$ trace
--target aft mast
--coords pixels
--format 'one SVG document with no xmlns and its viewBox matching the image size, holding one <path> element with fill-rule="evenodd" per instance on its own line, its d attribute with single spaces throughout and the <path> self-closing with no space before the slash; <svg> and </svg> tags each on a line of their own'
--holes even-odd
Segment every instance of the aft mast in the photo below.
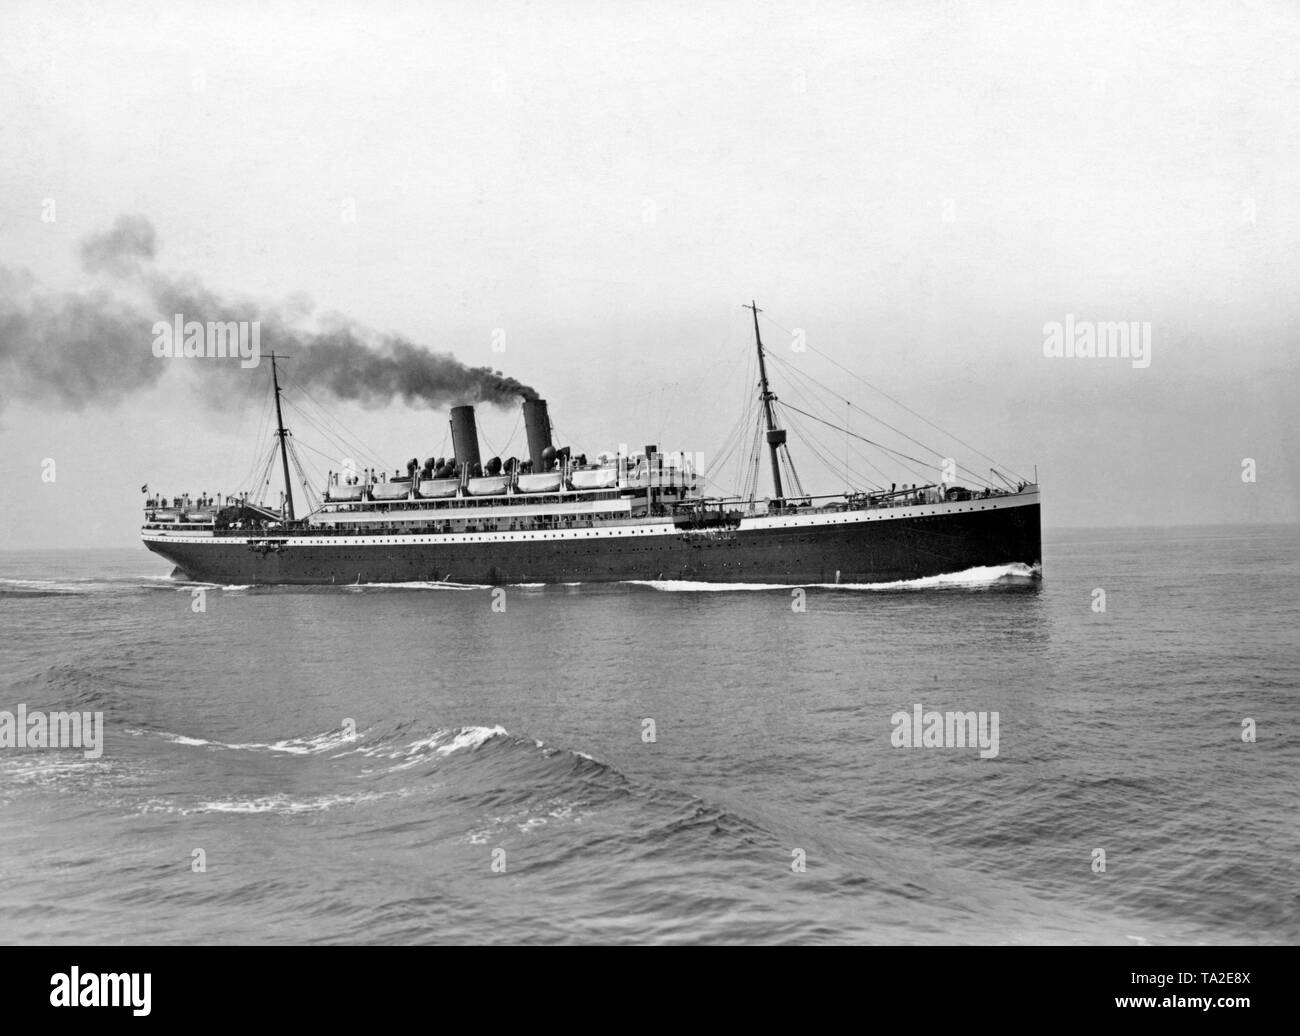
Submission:
<svg viewBox="0 0 1300 1036">
<path fill-rule="evenodd" d="M 778 448 L 786 442 L 787 435 L 785 430 L 777 427 L 772 404 L 776 397 L 770 390 L 767 377 L 764 353 L 757 317 L 760 311 L 752 299 L 751 304 L 744 307 L 752 310 L 760 375 L 761 392 L 766 430 L 766 439 L 769 446 L 772 474 L 776 501 L 781 501 L 784 497 L 778 459 Z"/>
<path fill-rule="evenodd" d="M 283 422 L 281 408 L 281 391 L 278 381 L 278 375 L 276 361 L 276 355 L 273 351 L 270 355 L 272 364 L 273 382 L 277 422 L 277 434 L 279 438 L 285 488 L 287 521 L 291 522 L 295 520 L 292 489 L 287 457 L 286 432 Z"/>
</svg>

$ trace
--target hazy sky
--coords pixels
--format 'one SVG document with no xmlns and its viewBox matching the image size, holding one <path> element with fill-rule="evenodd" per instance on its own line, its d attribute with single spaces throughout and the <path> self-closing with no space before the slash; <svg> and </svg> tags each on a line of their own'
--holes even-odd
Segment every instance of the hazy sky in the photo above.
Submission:
<svg viewBox="0 0 1300 1036">
<path fill-rule="evenodd" d="M 753 336 L 744 302 L 757 298 L 772 352 L 925 443 L 947 450 L 946 441 L 813 352 L 796 353 L 785 328 L 982 451 L 1029 475 L 1037 464 L 1047 526 L 1300 520 L 1297 406 L 1300 291 L 1300 9 L 1293 4 L 750 4 L 466 3 L 4 3 L 0 59 L 0 268 L 28 294 L 111 290 L 81 267 L 79 243 L 127 212 L 145 217 L 157 232 L 157 269 L 243 303 L 250 318 L 291 308 L 316 326 L 345 318 L 513 375 L 545 395 L 561 440 L 586 453 L 648 443 L 715 456 L 741 414 Z M 0 546 L 126 546 L 137 538 L 142 483 L 164 492 L 233 490 L 271 443 L 256 436 L 261 408 L 209 359 L 179 361 L 125 400 L 75 409 L 18 391 L 21 379 L 0 363 Z M 446 451 L 447 412 L 400 404 L 370 409 L 320 400 L 390 467 Z M 1044 324 L 1077 320 L 1150 323 L 1152 361 L 1044 357 Z M 518 410 L 479 407 L 484 438 L 499 449 L 518 425 Z M 842 488 L 792 436 L 794 457 L 813 490 Z M 332 456 L 338 452 L 291 416 L 295 438 Z M 141 363 L 150 355 L 154 314 L 138 328 Z M 981 471 L 988 463 L 954 445 L 955 459 Z M 884 430 L 857 413 L 853 430 L 874 437 Z M 777 395 L 801 405 L 775 365 Z M 1242 459 L 1256 461 L 1257 482 L 1242 482 Z M 843 450 L 843 437 L 822 428 L 823 446 Z M 241 375 L 266 385 L 266 365 Z"/>
</svg>

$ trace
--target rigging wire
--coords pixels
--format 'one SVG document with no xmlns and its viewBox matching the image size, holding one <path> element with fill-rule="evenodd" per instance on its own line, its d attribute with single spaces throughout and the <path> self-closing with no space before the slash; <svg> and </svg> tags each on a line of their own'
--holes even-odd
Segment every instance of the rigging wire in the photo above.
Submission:
<svg viewBox="0 0 1300 1036">
<path fill-rule="evenodd" d="M 329 463 L 334 463 L 337 459 L 311 445 L 305 441 L 300 440 L 296 440 L 297 445 L 319 456 Z"/>
<path fill-rule="evenodd" d="M 841 472 L 837 472 L 833 464 L 817 447 L 822 445 L 811 436 L 806 435 L 792 419 L 789 427 L 799 431 L 805 446 L 815 459 L 834 474 L 838 473 L 843 475 L 846 483 L 849 483 L 847 467 Z M 851 489 L 859 488 L 851 485 Z"/>
<path fill-rule="evenodd" d="M 795 496 L 800 497 L 805 495 L 787 443 L 783 443 L 778 446 L 777 455 L 779 465 L 782 458 L 784 458 L 784 465 L 787 475 L 787 483 L 794 486 Z"/>
<path fill-rule="evenodd" d="M 809 398 L 797 381 L 791 380 L 788 384 L 800 400 L 804 401 L 811 409 L 821 404 L 815 395 Z M 852 448 L 852 452 L 884 478 L 888 477 L 856 448 Z M 809 438 L 809 433 L 800 426 L 797 427 L 801 440 Z M 829 454 L 835 452 L 826 447 L 819 439 L 818 444 Z M 832 467 L 828 469 L 834 474 L 838 473 L 838 469 Z M 846 439 L 846 449 L 851 445 Z M 776 401 L 779 406 L 781 402 L 779 398 Z M 846 458 L 845 469 L 849 463 Z"/>
<path fill-rule="evenodd" d="M 308 514 L 315 512 L 319 507 L 319 501 L 308 479 L 307 475 L 291 436 L 287 451 L 303 488 L 304 498 Z"/>
<path fill-rule="evenodd" d="M 1011 467 L 995 460 L 917 412 L 821 351 L 810 345 L 805 340 L 803 344 L 809 350 L 822 357 L 867 387 L 878 393 L 910 414 L 992 464 L 996 467 L 1004 468 L 1022 482 L 1029 481 Z M 787 334 L 792 334 L 769 316 L 764 315 L 764 319 Z"/>
<path fill-rule="evenodd" d="M 842 466 L 837 467 L 838 460 L 827 459 L 833 456 L 833 450 L 827 447 L 824 441 L 818 438 L 798 422 L 792 416 L 787 415 L 790 427 L 798 432 L 800 437 L 818 459 L 834 474 L 842 474 L 852 490 L 857 490 L 865 486 L 883 490 L 883 486 L 845 462 Z M 863 456 L 862 459 L 884 479 L 884 473 Z M 815 448 L 820 447 L 825 453 L 825 457 Z"/>
<path fill-rule="evenodd" d="M 761 461 L 763 434 L 765 430 L 763 415 L 760 413 L 756 422 L 754 436 L 750 453 L 750 462 L 744 490 L 743 497 L 753 503 L 757 496 Z"/>
<path fill-rule="evenodd" d="M 712 483 L 722 485 L 720 479 L 714 479 L 713 474 L 721 475 L 730 461 L 732 456 L 744 441 L 744 437 L 752 419 L 752 410 L 758 403 L 750 396 L 746 401 L 741 419 L 735 424 L 714 460 L 705 466 L 705 477 Z"/>
<path fill-rule="evenodd" d="M 377 470 L 387 470 L 374 456 L 353 449 L 356 444 L 350 444 L 344 441 L 329 428 L 317 420 L 307 411 L 292 401 L 285 399 L 284 404 L 300 417 L 332 446 L 339 451 L 339 455 L 333 458 L 331 463 L 338 464 L 354 455 L 360 459 L 362 466 L 367 466 Z"/>
<path fill-rule="evenodd" d="M 823 422 L 832 428 L 845 433 L 845 447 L 861 460 L 881 477 L 886 482 L 891 481 L 891 478 L 862 451 L 852 443 L 853 434 L 847 426 L 841 426 L 832 421 L 825 421 Z M 791 380 L 789 384 L 803 402 L 809 403 L 810 409 L 820 405 L 819 400 L 816 400 L 816 396 L 810 399 L 800 388 L 797 381 Z M 899 465 L 921 480 L 926 481 L 928 476 L 924 476 L 905 464 L 901 464 L 898 460 L 894 459 L 894 463 Z M 805 429 L 800 424 L 800 430 L 801 438 L 805 438 L 809 437 L 809 430 Z M 827 444 L 818 439 L 819 445 L 830 454 L 833 454 L 833 450 L 825 445 Z M 779 400 L 777 400 L 777 406 L 786 406 Z"/>
<path fill-rule="evenodd" d="M 931 476 L 923 471 L 918 471 L 910 465 L 895 456 L 891 458 L 895 465 L 904 469 L 922 483 L 928 482 Z M 860 438 L 853 433 L 849 432 L 839 426 L 810 414 L 805 414 L 837 431 L 845 431 L 847 436 L 851 438 Z M 883 480 L 890 481 L 889 477 L 878 467 L 870 462 L 868 458 L 858 450 L 854 450 L 855 454 L 880 474 Z M 791 405 L 778 402 L 778 405 L 803 413 Z M 834 453 L 825 444 L 818 440 L 822 447 L 829 452 Z M 792 419 L 787 415 L 787 419 Z M 922 467 L 927 467 L 923 463 Z M 894 451 L 886 450 L 891 453 Z"/>
<path fill-rule="evenodd" d="M 273 441 L 261 469 L 258 481 L 255 486 L 250 486 L 248 496 L 252 499 L 254 491 L 260 491 L 261 495 L 255 498 L 257 503 L 264 505 L 265 497 L 265 490 L 269 485 L 270 470 L 278 450 L 278 443 Z"/>
<path fill-rule="evenodd" d="M 328 409 L 322 404 L 299 382 L 290 375 L 285 378 L 287 384 L 293 384 L 296 390 L 306 399 L 316 406 L 325 419 L 337 425 L 341 434 L 350 437 L 351 441 L 343 444 L 348 447 L 348 453 L 354 453 L 365 458 L 369 466 L 383 468 L 383 464 L 377 463 L 375 459 L 381 455 L 369 446 L 357 435 L 341 421 L 332 415 Z"/>
<path fill-rule="evenodd" d="M 905 439 L 945 460 L 949 459 L 942 452 L 920 441 L 842 396 L 807 373 L 779 358 L 775 358 L 779 364 L 793 375 L 806 380 L 843 402 L 850 408 L 859 412 L 901 436 Z M 956 469 L 965 472 L 969 478 L 983 485 L 992 485 L 986 477 L 959 463 L 953 458 Z M 834 425 L 841 430 L 848 432 L 848 428 Z M 928 468 L 934 466 L 927 462 L 921 462 Z M 929 475 L 919 477 L 929 479 Z"/>
<path fill-rule="evenodd" d="M 925 462 L 897 451 L 859 435 L 855 433 L 848 433 L 853 437 L 861 440 L 904 459 L 925 467 L 929 466 Z M 825 424 L 839 431 L 845 430 L 812 414 L 786 403 L 782 403 L 778 405 L 802 414 L 820 423 Z M 920 474 L 913 470 L 912 474 L 916 474 L 925 483 L 926 476 Z"/>
<path fill-rule="evenodd" d="M 271 406 L 271 397 L 267 394 L 263 399 L 261 412 L 257 425 L 257 433 L 252 442 L 257 443 L 262 442 L 265 435 Z M 243 477 L 236 485 L 236 495 L 242 492 L 246 486 L 251 487 L 260 459 L 260 454 L 251 451 L 251 459 L 247 471 Z"/>
</svg>

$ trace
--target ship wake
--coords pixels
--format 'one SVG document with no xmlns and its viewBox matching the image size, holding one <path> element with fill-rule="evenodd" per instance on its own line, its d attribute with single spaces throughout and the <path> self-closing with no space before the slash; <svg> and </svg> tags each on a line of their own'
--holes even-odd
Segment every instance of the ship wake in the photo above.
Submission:
<svg viewBox="0 0 1300 1036">
<path fill-rule="evenodd" d="M 1007 565 L 979 566 L 961 571 L 911 579 L 871 583 L 729 583 L 677 580 L 627 580 L 627 585 L 644 586 L 667 592 L 709 592 L 787 590 L 795 588 L 817 588 L 848 591 L 886 591 L 940 589 L 960 589 L 983 590 L 999 586 L 1029 586 L 1042 579 L 1041 564 L 1012 563 Z"/>
</svg>

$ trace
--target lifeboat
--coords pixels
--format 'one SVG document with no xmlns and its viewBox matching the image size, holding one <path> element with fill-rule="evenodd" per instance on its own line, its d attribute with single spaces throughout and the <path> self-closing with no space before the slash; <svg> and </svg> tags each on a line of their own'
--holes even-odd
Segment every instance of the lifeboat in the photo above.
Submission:
<svg viewBox="0 0 1300 1036">
<path fill-rule="evenodd" d="M 363 497 L 365 487 L 359 483 L 352 485 L 336 485 L 329 488 L 327 498 L 330 502 L 341 501 L 361 501 Z"/>
<path fill-rule="evenodd" d="M 371 490 L 372 500 L 397 500 L 406 499 L 409 495 L 411 486 L 409 482 L 383 482 L 371 484 Z"/>
<path fill-rule="evenodd" d="M 536 493 L 557 492 L 561 486 L 561 475 L 559 471 L 531 474 L 520 474 L 517 479 L 517 488 L 522 493 Z"/>
<path fill-rule="evenodd" d="M 508 476 L 487 476 L 476 478 L 470 478 L 467 483 L 468 493 L 475 496 L 482 496 L 497 495 L 505 493 L 510 480 Z"/>
<path fill-rule="evenodd" d="M 441 479 L 424 479 L 419 482 L 419 496 L 426 498 L 438 498 L 455 497 L 459 484 L 459 480 L 454 478 L 445 478 Z"/>
<path fill-rule="evenodd" d="M 574 488 L 582 490 L 610 488 L 616 486 L 618 481 L 618 470 L 616 466 L 571 471 L 570 480 Z"/>
</svg>

